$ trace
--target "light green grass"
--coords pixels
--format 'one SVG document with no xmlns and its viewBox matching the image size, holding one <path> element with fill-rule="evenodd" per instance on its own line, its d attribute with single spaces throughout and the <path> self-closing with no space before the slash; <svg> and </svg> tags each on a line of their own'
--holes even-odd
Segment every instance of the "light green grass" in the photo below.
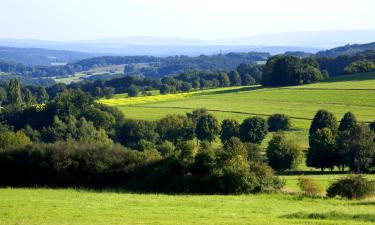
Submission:
<svg viewBox="0 0 375 225">
<path fill-rule="evenodd" d="M 103 103 L 116 106 L 123 112 L 127 118 L 132 118 L 152 120 L 158 119 L 168 114 L 174 113 L 183 114 L 197 108 L 207 108 L 221 120 L 227 118 L 232 118 L 240 121 L 247 117 L 257 115 L 266 117 L 275 113 L 283 113 L 291 116 L 295 128 L 287 134 L 302 146 L 307 148 L 307 131 L 313 117 L 319 109 L 325 109 L 333 112 L 339 120 L 345 112 L 350 111 L 354 113 L 359 121 L 368 122 L 375 120 L 375 73 L 366 73 L 332 78 L 328 81 L 320 83 L 293 87 L 271 88 L 262 88 L 257 86 L 251 87 L 240 87 L 220 89 L 215 89 L 188 95 L 181 97 L 172 95 L 168 95 L 157 100 L 155 96 L 147 97 L 142 97 L 137 104 L 137 98 L 134 99 L 135 104 L 127 104 L 128 99 L 123 99 L 116 97 L 114 101 L 109 100 Z M 269 140 L 270 136 L 269 134 L 264 143 Z"/>
<path fill-rule="evenodd" d="M 325 191 L 331 183 L 339 179 L 340 178 L 347 176 L 348 175 L 342 174 L 320 174 L 316 175 L 304 175 L 313 178 Z M 301 175 L 288 175 L 286 176 L 280 176 L 280 178 L 284 179 L 286 183 L 285 188 L 290 191 L 296 192 L 300 191 L 300 189 L 298 185 L 298 179 Z M 373 175 L 364 175 L 367 179 L 375 181 L 375 175 L 371 174 Z"/>
<path fill-rule="evenodd" d="M 59 190 L 43 189 L 0 189 L 0 223 L 4 225 L 19 224 L 19 225 L 30 224 L 46 225 L 53 224 L 77 224 L 81 225 L 104 224 L 108 225 L 116 224 L 235 224 L 271 225 L 282 224 L 323 224 L 328 225 L 359 224 L 373 224 L 375 220 L 374 208 L 375 202 L 370 200 L 364 201 L 353 201 L 330 199 L 310 198 L 290 195 L 272 194 L 225 196 L 211 195 L 178 195 L 132 194 L 109 192 L 92 192 L 83 190 L 63 189 Z"/>
</svg>

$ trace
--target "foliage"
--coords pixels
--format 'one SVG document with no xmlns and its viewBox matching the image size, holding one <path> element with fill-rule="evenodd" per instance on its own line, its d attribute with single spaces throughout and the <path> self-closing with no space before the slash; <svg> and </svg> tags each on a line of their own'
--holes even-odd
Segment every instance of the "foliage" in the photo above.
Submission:
<svg viewBox="0 0 375 225">
<path fill-rule="evenodd" d="M 374 132 L 372 132 L 368 126 L 363 124 L 357 125 L 351 130 L 347 133 L 342 134 L 340 141 L 340 146 L 344 155 L 345 163 L 354 171 L 358 173 L 360 172 L 364 172 L 368 171 L 371 166 L 373 159 L 375 155 L 375 145 L 374 141 L 375 137 Z"/>
<path fill-rule="evenodd" d="M 309 131 L 310 135 L 312 135 L 319 129 L 327 128 L 331 130 L 334 135 L 337 131 L 337 120 L 333 113 L 329 112 L 326 110 L 319 110 L 315 115 L 311 124 Z"/>
<path fill-rule="evenodd" d="M 357 120 L 354 114 L 350 112 L 346 112 L 340 122 L 340 124 L 338 130 L 341 131 L 349 131 L 354 128 L 357 124 Z"/>
<path fill-rule="evenodd" d="M 181 115 L 171 114 L 172 115 L 168 115 L 161 119 L 157 121 L 156 130 L 158 133 L 160 137 L 161 141 L 170 141 L 176 145 L 177 143 L 185 141 L 190 140 L 194 138 L 194 126 L 192 121 L 190 120 L 185 116 Z"/>
<path fill-rule="evenodd" d="M 287 115 L 283 114 L 273 114 L 267 119 L 267 123 L 269 128 L 269 131 L 277 131 L 284 130 L 282 131 L 289 130 L 291 127 L 291 121 L 289 117 Z"/>
<path fill-rule="evenodd" d="M 360 175 L 350 175 L 350 176 L 342 178 L 338 180 L 331 184 L 327 190 L 327 196 L 329 197 L 333 197 L 338 196 L 350 199 L 362 199 L 373 194 L 375 190 L 374 183 L 373 181 L 368 181 L 367 179 Z"/>
<path fill-rule="evenodd" d="M 220 126 L 216 118 L 210 114 L 206 114 L 208 115 L 203 115 L 199 117 L 196 124 L 195 133 L 197 138 L 202 141 L 205 140 L 212 142 L 219 133 Z"/>
<path fill-rule="evenodd" d="M 267 86 L 280 86 L 299 85 L 320 82 L 323 78 L 317 63 L 314 59 L 310 58 L 301 59 L 293 56 L 278 55 L 273 57 L 269 58 L 265 66 L 262 79 L 262 85 Z"/>
<path fill-rule="evenodd" d="M 323 170 L 326 168 L 334 169 L 332 168 L 337 165 L 336 148 L 336 137 L 332 130 L 328 128 L 322 128 L 324 129 L 319 129 L 314 133 L 310 136 L 309 140 L 310 146 L 308 149 L 306 157 L 306 165 L 310 167 L 319 168 Z"/>
<path fill-rule="evenodd" d="M 269 143 L 266 152 L 268 160 L 269 165 L 274 169 L 278 171 L 282 171 L 294 168 L 299 164 L 303 156 L 302 149 L 291 140 L 289 140 L 285 137 L 284 133 L 275 133 Z"/>
<path fill-rule="evenodd" d="M 300 176 L 298 179 L 298 185 L 303 193 L 309 196 L 319 196 L 323 193 L 323 189 L 312 177 L 308 176 Z"/>
<path fill-rule="evenodd" d="M 252 117 L 244 120 L 240 126 L 240 136 L 242 141 L 244 142 L 248 142 L 260 144 L 266 135 L 268 131 L 267 123 L 266 122 L 263 118 L 259 117 Z"/>
<path fill-rule="evenodd" d="M 375 70 L 375 63 L 372 62 L 368 60 L 360 60 L 351 63 L 344 68 L 343 71 L 344 74 L 352 74 L 359 73 L 370 72 Z"/>
<path fill-rule="evenodd" d="M 222 143 L 224 143 L 233 137 L 239 137 L 240 135 L 239 131 L 240 127 L 239 123 L 235 120 L 231 119 L 226 119 L 222 121 L 221 126 L 220 138 Z"/>
</svg>

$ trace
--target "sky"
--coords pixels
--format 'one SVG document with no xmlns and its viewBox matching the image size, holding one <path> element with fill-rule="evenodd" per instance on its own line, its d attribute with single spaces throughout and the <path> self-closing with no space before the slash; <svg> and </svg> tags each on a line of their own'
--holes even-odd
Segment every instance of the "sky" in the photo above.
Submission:
<svg viewBox="0 0 375 225">
<path fill-rule="evenodd" d="M 375 30 L 375 0 L 369 0 L 233 0 L 0 0 L 0 38 L 38 39 L 63 41 L 70 40 L 87 40 L 113 37 L 142 36 L 177 37 L 208 40 L 235 37 L 246 37 L 264 34 L 303 31 L 338 30 Z"/>
</svg>

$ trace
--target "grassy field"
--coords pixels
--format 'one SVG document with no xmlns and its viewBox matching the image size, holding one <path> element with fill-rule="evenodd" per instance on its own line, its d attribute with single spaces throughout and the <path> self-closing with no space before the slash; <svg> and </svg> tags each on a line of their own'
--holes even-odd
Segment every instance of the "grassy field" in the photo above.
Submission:
<svg viewBox="0 0 375 225">
<path fill-rule="evenodd" d="M 82 225 L 101 224 L 164 224 L 246 224 L 263 225 L 286 224 L 320 224 L 324 225 L 363 224 L 374 224 L 375 220 L 374 208 L 375 204 L 374 200 L 352 201 L 333 199 L 310 198 L 293 195 L 271 194 L 226 196 L 210 195 L 168 195 L 146 194 L 134 194 L 110 192 L 101 192 L 67 189 L 54 190 L 48 189 L 0 189 L 0 223 L 6 225 L 16 224 L 20 225 L 27 224 L 45 225 L 50 224 L 78 224 Z"/>
<path fill-rule="evenodd" d="M 231 118 L 242 120 L 247 117 L 256 115 L 266 117 L 275 113 L 285 113 L 291 117 L 295 128 L 287 134 L 297 141 L 302 147 L 307 147 L 307 131 L 313 117 L 317 110 L 322 109 L 326 109 L 333 112 L 340 119 L 346 111 L 352 111 L 357 117 L 359 121 L 368 122 L 375 120 L 375 73 L 367 73 L 333 78 L 325 82 L 315 84 L 293 87 L 271 88 L 263 88 L 259 86 L 245 87 L 235 87 L 192 92 L 186 93 L 144 97 L 127 98 L 120 96 L 116 96 L 112 99 L 107 99 L 100 100 L 102 103 L 118 107 L 123 111 L 127 118 L 132 118 L 152 120 L 158 119 L 170 113 L 178 113 L 182 114 L 203 107 L 209 110 L 220 119 Z M 271 135 L 269 135 L 264 142 L 268 141 Z"/>
<path fill-rule="evenodd" d="M 331 183 L 338 179 L 343 177 L 347 175 L 343 174 L 335 174 L 323 173 L 325 174 L 311 175 L 306 174 L 305 176 L 306 176 L 313 178 L 325 191 Z M 300 189 L 298 185 L 298 179 L 301 175 L 281 175 L 280 178 L 285 180 L 286 184 L 285 185 L 285 189 L 289 191 L 296 192 L 300 192 Z M 375 181 L 375 174 L 370 174 L 372 175 L 364 175 L 367 179 Z"/>
<path fill-rule="evenodd" d="M 352 201 L 340 199 L 308 198 L 300 195 L 278 194 L 238 195 L 175 195 L 153 194 L 135 194 L 112 191 L 93 191 L 78 189 L 43 189 L 1 188 L 0 193 L 0 224 L 10 225 L 37 224 L 77 224 L 81 225 L 104 224 L 232 224 L 274 225 L 278 224 L 323 225 L 352 225 L 375 224 L 375 197 L 360 201 Z M 185 113 L 197 108 L 204 107 L 208 109 L 220 119 L 231 118 L 240 120 L 255 115 L 266 117 L 274 113 L 285 113 L 292 117 L 294 125 L 293 130 L 288 132 L 289 136 L 305 147 L 307 146 L 307 130 L 316 111 L 323 108 L 334 112 L 339 119 L 347 111 L 353 111 L 360 121 L 373 121 L 375 117 L 375 73 L 335 78 L 323 83 L 295 87 L 275 88 L 263 88 L 259 86 L 225 88 L 166 95 L 159 95 L 155 92 L 153 96 L 128 98 L 126 94 L 117 95 L 112 99 L 101 99 L 102 103 L 119 107 L 125 114 L 127 118 L 154 120 L 171 113 Z M 325 190 L 332 181 L 344 175 L 338 174 L 325 174 L 321 175 L 311 175 Z M 300 192 L 297 184 L 299 175 L 284 175 L 280 177 L 286 181 L 285 191 Z M 299 169 L 308 174 L 310 169 L 302 165 Z M 375 180 L 375 175 L 366 175 L 368 179 Z M 271 136 L 269 134 L 263 144 L 263 148 Z"/>
</svg>

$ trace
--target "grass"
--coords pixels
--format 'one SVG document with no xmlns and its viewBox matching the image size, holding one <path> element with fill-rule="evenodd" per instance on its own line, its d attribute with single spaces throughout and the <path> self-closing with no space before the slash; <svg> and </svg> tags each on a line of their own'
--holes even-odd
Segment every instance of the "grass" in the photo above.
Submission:
<svg viewBox="0 0 375 225">
<path fill-rule="evenodd" d="M 328 174 L 326 173 L 324 174 L 310 175 L 306 174 L 306 176 L 311 177 L 325 190 L 326 190 L 331 183 L 347 175 L 343 174 Z M 286 183 L 285 188 L 290 191 L 297 192 L 301 191 L 298 185 L 298 179 L 301 175 L 281 175 L 283 176 L 279 176 L 286 181 Z M 370 174 L 372 175 L 364 175 L 367 179 L 375 181 L 375 174 Z"/>
<path fill-rule="evenodd" d="M 107 191 L 102 192 L 77 189 L 48 189 L 2 188 L 0 192 L 0 224 L 39 224 L 43 225 L 56 224 L 77 224 L 81 225 L 102 224 L 241 224 L 268 225 L 284 224 L 325 225 L 359 225 L 375 223 L 375 198 L 357 201 L 303 197 L 299 195 L 275 194 L 243 195 L 175 195 L 153 194 L 136 194 Z M 134 118 L 151 120 L 158 119 L 170 113 L 185 113 L 197 108 L 204 107 L 208 109 L 220 119 L 233 118 L 239 120 L 255 115 L 266 117 L 274 113 L 285 113 L 292 117 L 294 125 L 293 130 L 288 132 L 289 136 L 305 147 L 307 146 L 307 130 L 316 111 L 322 108 L 333 111 L 339 119 L 346 111 L 352 111 L 360 121 L 373 121 L 375 117 L 375 73 L 335 78 L 318 84 L 281 88 L 241 87 L 226 88 L 167 95 L 158 95 L 143 97 L 128 98 L 126 94 L 116 95 L 112 100 L 101 99 L 102 103 L 119 107 L 125 114 L 127 118 Z M 324 189 L 343 174 L 324 174 L 322 175 L 311 175 Z M 300 175 L 282 175 L 286 182 L 286 190 L 298 192 L 297 180 Z M 309 175 L 309 169 L 302 164 L 300 170 Z M 268 135 L 263 144 L 267 143 L 272 135 Z M 375 180 L 375 175 L 366 175 L 370 179 Z"/>
<path fill-rule="evenodd" d="M 264 225 L 287 224 L 322 224 L 326 225 L 341 224 L 374 224 L 375 219 L 374 208 L 375 204 L 374 200 L 355 201 L 301 197 L 296 195 L 269 194 L 249 195 L 231 195 L 227 196 L 211 195 L 171 195 L 149 194 L 134 194 L 114 192 L 99 192 L 76 189 L 61 189 L 57 190 L 47 189 L 7 189 L 0 189 L 0 216 L 1 224 L 7 225 L 14 224 L 36 224 L 40 225 L 57 224 L 78 224 L 82 225 L 101 224 L 189 224 L 245 224 Z"/>
<path fill-rule="evenodd" d="M 263 88 L 259 86 L 247 87 L 236 87 L 198 91 L 187 93 L 172 94 L 156 96 L 151 96 L 131 98 L 122 98 L 116 95 L 114 99 L 104 99 L 99 102 L 118 107 L 125 114 L 127 118 L 133 118 L 151 120 L 156 120 L 168 114 L 173 113 L 183 114 L 197 108 L 207 108 L 216 116 L 221 120 L 227 118 L 232 118 L 240 121 L 247 117 L 256 115 L 266 117 L 275 113 L 285 113 L 291 117 L 295 128 L 287 134 L 295 140 L 303 147 L 307 147 L 307 142 L 308 128 L 315 113 L 320 109 L 326 109 L 334 113 L 339 120 L 345 112 L 350 111 L 354 113 L 359 121 L 368 122 L 375 120 L 375 73 L 367 73 L 333 78 L 327 81 L 315 84 L 291 87 L 273 88 Z M 269 135 L 263 143 L 263 147 L 271 136 Z"/>
</svg>

